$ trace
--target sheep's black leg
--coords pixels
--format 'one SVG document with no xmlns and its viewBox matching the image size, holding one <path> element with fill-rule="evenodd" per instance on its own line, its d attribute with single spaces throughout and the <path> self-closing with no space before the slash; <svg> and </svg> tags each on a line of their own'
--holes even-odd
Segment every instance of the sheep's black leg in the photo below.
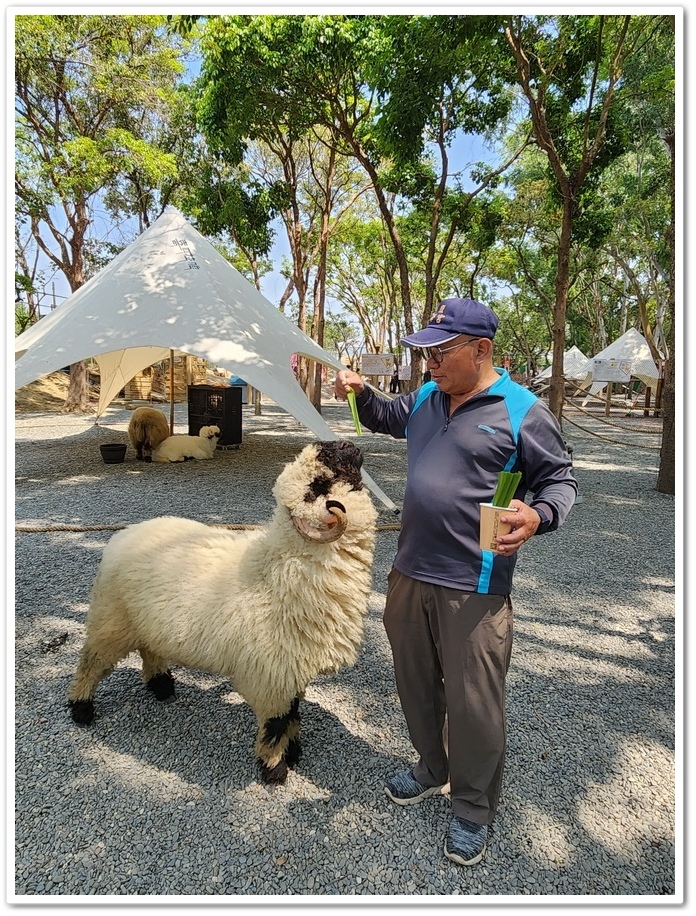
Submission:
<svg viewBox="0 0 696 916">
<path fill-rule="evenodd" d="M 301 752 L 300 744 L 298 735 L 300 718 L 299 713 L 299 697 L 295 697 L 288 712 L 280 716 L 273 717 L 266 720 L 262 727 L 261 744 L 258 761 L 260 766 L 263 780 L 271 784 L 282 784 L 286 780 L 289 766 L 293 766 L 298 762 Z M 272 759 L 278 756 L 272 752 L 283 742 L 286 746 L 278 762 L 272 765 L 265 758 Z"/>
<path fill-rule="evenodd" d="M 299 736 L 300 721 L 299 704 L 299 698 L 295 698 L 291 711 L 295 713 L 290 720 L 288 748 L 285 753 L 285 758 L 289 767 L 293 767 L 299 762 L 302 753 L 301 744 Z"/>
<path fill-rule="evenodd" d="M 72 700 L 68 703 L 72 719 L 76 724 L 84 726 L 91 724 L 94 718 L 94 704 L 92 700 Z"/>
<path fill-rule="evenodd" d="M 142 675 L 147 689 L 151 691 L 158 701 L 167 701 L 173 699 L 175 694 L 173 677 L 167 663 L 167 659 L 160 656 L 147 649 L 140 647 L 139 651 L 143 662 Z"/>
<path fill-rule="evenodd" d="M 292 768 L 297 765 L 302 755 L 302 750 L 299 738 L 294 738 L 289 741 L 287 750 L 285 756 L 286 761 L 289 767 Z"/>
<path fill-rule="evenodd" d="M 170 671 L 166 671 L 155 675 L 148 680 L 146 684 L 147 689 L 153 693 L 158 701 L 166 701 L 174 698 L 175 694 L 174 683 L 174 679 Z"/>
<path fill-rule="evenodd" d="M 279 763 L 273 767 L 269 767 L 263 760 L 259 759 L 258 761 L 263 781 L 268 784 L 273 785 L 281 785 L 285 783 L 288 773 L 288 767 L 284 759 L 281 759 Z"/>
<path fill-rule="evenodd" d="M 122 647 L 117 647 L 117 651 L 113 651 L 114 646 L 108 647 L 111 651 L 100 652 L 88 638 L 81 652 L 78 668 L 68 693 L 68 705 L 72 719 L 77 724 L 83 726 L 91 724 L 95 715 L 93 699 L 97 687 L 101 680 L 110 673 L 118 660 L 127 654 L 127 648 L 124 652 Z"/>
<path fill-rule="evenodd" d="M 281 716 L 272 717 L 266 720 L 264 731 L 264 741 L 269 746 L 274 747 L 279 743 L 289 730 L 291 723 L 295 722 L 299 720 L 299 698 L 296 697 L 292 702 L 291 706 L 289 711 Z"/>
</svg>

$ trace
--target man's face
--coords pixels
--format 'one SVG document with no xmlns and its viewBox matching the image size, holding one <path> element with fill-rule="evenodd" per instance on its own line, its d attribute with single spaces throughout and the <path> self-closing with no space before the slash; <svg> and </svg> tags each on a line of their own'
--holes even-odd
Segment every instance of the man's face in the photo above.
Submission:
<svg viewBox="0 0 696 916">
<path fill-rule="evenodd" d="M 478 384 L 482 362 L 480 344 L 483 338 L 472 338 L 466 335 L 462 335 L 439 348 L 429 348 L 427 366 L 431 373 L 432 380 L 436 382 L 440 390 L 450 395 L 465 394 L 474 389 Z"/>
</svg>

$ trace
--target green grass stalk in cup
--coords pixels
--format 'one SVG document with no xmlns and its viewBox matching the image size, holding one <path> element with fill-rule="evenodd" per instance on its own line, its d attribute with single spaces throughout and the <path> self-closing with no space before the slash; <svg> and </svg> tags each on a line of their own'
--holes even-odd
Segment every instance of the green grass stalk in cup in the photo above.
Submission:
<svg viewBox="0 0 696 916">
<path fill-rule="evenodd" d="M 508 508 L 511 501 L 518 486 L 522 476 L 521 472 L 513 472 L 502 471 L 499 475 L 492 501 L 493 506 L 501 508 Z"/>
</svg>

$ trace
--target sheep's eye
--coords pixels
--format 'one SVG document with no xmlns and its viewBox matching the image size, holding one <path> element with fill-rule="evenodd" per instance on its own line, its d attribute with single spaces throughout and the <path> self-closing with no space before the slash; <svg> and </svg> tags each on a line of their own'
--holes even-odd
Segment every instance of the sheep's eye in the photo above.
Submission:
<svg viewBox="0 0 696 916">
<path fill-rule="evenodd" d="M 333 482 L 332 478 L 323 476 L 314 478 L 308 487 L 309 491 L 305 496 L 305 502 L 312 502 L 321 496 L 326 496 L 330 491 Z"/>
</svg>

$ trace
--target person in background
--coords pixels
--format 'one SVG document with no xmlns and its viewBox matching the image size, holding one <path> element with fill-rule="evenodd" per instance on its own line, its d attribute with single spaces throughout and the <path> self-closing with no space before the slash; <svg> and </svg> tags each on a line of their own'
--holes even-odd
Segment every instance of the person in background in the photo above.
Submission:
<svg viewBox="0 0 696 916">
<path fill-rule="evenodd" d="M 419 389 L 388 401 L 371 391 L 356 372 L 338 371 L 335 382 L 335 397 L 345 399 L 350 388 L 355 392 L 360 421 L 371 431 L 407 439 L 408 468 L 397 551 L 388 579 L 384 624 L 391 645 L 397 690 L 417 759 L 412 768 L 388 778 L 384 791 L 395 804 L 406 806 L 449 791 L 452 814 L 443 845 L 447 858 L 461 865 L 474 865 L 482 859 L 499 802 L 506 745 L 505 687 L 512 647 L 512 585 L 518 550 L 533 536 L 556 530 L 565 520 L 575 500 L 577 486 L 558 422 L 544 403 L 493 363 L 493 341 L 499 321 L 491 308 L 470 298 L 443 299 L 426 328 L 402 339 L 405 345 L 421 350 L 433 380 Z M 506 519 L 512 526 L 510 533 L 498 537 L 496 552 L 479 547 L 479 503 L 490 502 L 501 470 L 521 471 L 522 477 Z"/>
</svg>

